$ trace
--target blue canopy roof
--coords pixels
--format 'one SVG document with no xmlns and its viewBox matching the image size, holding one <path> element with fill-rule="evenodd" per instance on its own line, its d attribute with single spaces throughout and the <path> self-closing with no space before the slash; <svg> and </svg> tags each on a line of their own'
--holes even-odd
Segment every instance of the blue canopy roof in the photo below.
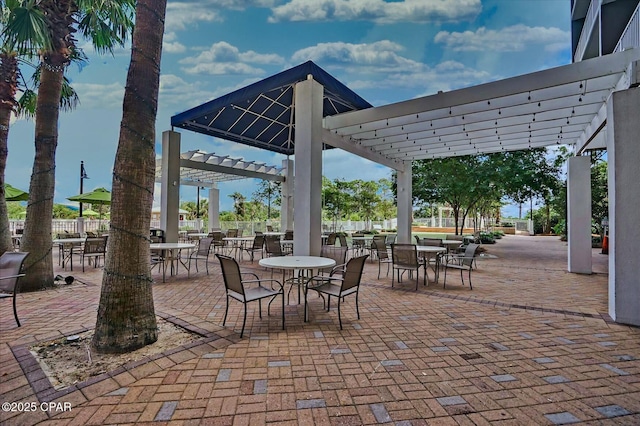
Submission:
<svg viewBox="0 0 640 426">
<path fill-rule="evenodd" d="M 312 75 L 315 80 L 324 86 L 323 117 L 373 106 L 314 63 L 309 61 L 295 67 L 173 116 L 171 120 L 172 127 L 177 127 L 288 155 L 294 154 L 295 144 L 294 137 L 293 88 L 296 83 L 306 80 L 308 75 Z"/>
</svg>

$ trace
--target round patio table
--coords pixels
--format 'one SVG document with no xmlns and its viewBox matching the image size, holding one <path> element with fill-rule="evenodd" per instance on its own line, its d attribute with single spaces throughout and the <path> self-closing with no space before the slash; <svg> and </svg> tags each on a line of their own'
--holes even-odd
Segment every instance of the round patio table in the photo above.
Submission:
<svg viewBox="0 0 640 426">
<path fill-rule="evenodd" d="M 177 276 L 178 270 L 178 266 L 181 262 L 185 269 L 189 269 L 186 263 L 182 261 L 181 255 L 180 254 L 183 249 L 191 249 L 195 248 L 195 245 L 190 243 L 177 243 L 167 242 L 163 243 L 150 243 L 150 250 L 161 250 L 166 252 L 169 251 L 170 255 L 163 255 L 165 266 L 163 270 L 163 282 L 165 282 L 166 263 L 171 262 L 170 274 L 174 276 L 174 261 L 178 261 L 180 263 L 176 263 L 175 273 Z"/>
<path fill-rule="evenodd" d="M 447 247 L 431 246 L 422 246 L 418 245 L 416 248 L 419 255 L 421 254 L 424 258 L 424 271 L 427 278 L 427 283 L 429 282 L 427 269 L 429 264 L 430 259 L 435 256 L 436 261 L 432 268 L 434 275 L 434 283 L 438 283 L 439 273 L 439 259 L 438 255 L 447 251 Z"/>
<path fill-rule="evenodd" d="M 306 271 L 305 277 L 312 277 L 318 269 L 331 268 L 337 264 L 334 259 L 316 256 L 278 256 L 261 259 L 259 263 L 260 266 L 272 269 L 283 269 L 283 286 L 285 282 L 285 275 L 287 270 L 299 270 Z M 298 305 L 300 302 L 300 279 L 295 284 L 298 284 Z M 289 293 L 294 284 L 294 281 L 291 281 L 291 285 Z"/>
</svg>

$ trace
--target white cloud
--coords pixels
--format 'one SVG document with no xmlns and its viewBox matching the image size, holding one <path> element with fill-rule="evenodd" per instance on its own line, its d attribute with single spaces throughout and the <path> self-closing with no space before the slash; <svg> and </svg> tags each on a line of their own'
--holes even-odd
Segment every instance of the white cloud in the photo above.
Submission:
<svg viewBox="0 0 640 426">
<path fill-rule="evenodd" d="M 203 90 L 199 83 L 189 83 L 177 76 L 172 74 L 161 74 L 160 78 L 159 97 L 159 103 L 165 106 L 174 105 L 186 109 L 204 102 L 211 99 L 212 95 L 210 92 Z"/>
<path fill-rule="evenodd" d="M 237 47 L 233 46 L 226 42 L 219 42 L 213 44 L 210 48 L 202 52 L 198 56 L 181 59 L 180 64 L 192 65 L 183 69 L 183 71 L 190 74 L 202 74 L 217 75 L 234 74 L 257 75 L 265 73 L 262 69 L 252 66 L 252 64 L 279 65 L 283 63 L 284 59 L 280 56 L 275 54 L 261 54 L 254 51 L 241 52 Z"/>
<path fill-rule="evenodd" d="M 186 47 L 181 43 L 177 41 L 178 38 L 175 32 L 164 33 L 163 42 L 163 52 L 172 53 L 182 53 L 186 51 Z"/>
<path fill-rule="evenodd" d="M 297 51 L 292 58 L 295 63 L 310 59 L 326 68 L 341 69 L 347 74 L 353 76 L 359 76 L 355 79 L 341 78 L 346 85 L 356 91 L 363 89 L 414 88 L 417 96 L 434 93 L 440 90 L 446 91 L 488 81 L 492 78 L 488 73 L 467 67 L 458 62 L 452 61 L 443 62 L 434 67 L 413 60 L 399 55 L 403 49 L 399 44 L 386 40 L 369 44 L 323 43 Z"/>
<path fill-rule="evenodd" d="M 402 46 L 391 41 L 385 40 L 380 41 L 368 44 L 354 44 L 341 42 L 327 43 L 321 43 L 298 51 L 293 54 L 292 59 L 295 62 L 302 62 L 308 60 L 328 65 L 329 67 L 337 65 L 348 66 L 356 66 L 360 68 L 367 68 L 381 72 L 402 69 L 407 70 L 413 70 L 420 69 L 423 65 L 415 61 L 403 57 L 397 54 L 403 50 Z"/>
<path fill-rule="evenodd" d="M 83 107 L 104 109 L 109 108 L 121 108 L 124 96 L 124 86 L 120 83 L 103 84 L 93 83 L 73 83 L 74 88 L 78 94 L 80 102 Z"/>
<path fill-rule="evenodd" d="M 434 22 L 472 20 L 479 14 L 482 8 L 481 0 L 408 0 L 389 2 L 382 0 L 292 0 L 287 3 L 273 8 L 269 22 L 293 21 L 329 21 L 333 20 L 342 21 L 356 20 L 369 21 L 385 24 L 401 22 Z"/>
<path fill-rule="evenodd" d="M 167 6 L 165 26 L 165 31 L 169 32 L 176 31 L 187 30 L 193 25 L 199 22 L 208 22 L 221 21 L 222 19 L 215 8 L 208 7 L 202 2 L 190 2 L 186 3 L 176 2 L 169 2 Z"/>
<path fill-rule="evenodd" d="M 570 35 L 568 31 L 563 31 L 557 28 L 531 27 L 519 24 L 498 30 L 492 30 L 482 27 L 475 31 L 453 32 L 441 31 L 435 37 L 434 42 L 444 44 L 447 48 L 458 52 L 471 51 L 477 52 L 488 51 L 513 52 L 523 51 L 534 46 L 542 46 L 546 51 L 555 52 L 565 49 L 570 43 Z"/>
</svg>

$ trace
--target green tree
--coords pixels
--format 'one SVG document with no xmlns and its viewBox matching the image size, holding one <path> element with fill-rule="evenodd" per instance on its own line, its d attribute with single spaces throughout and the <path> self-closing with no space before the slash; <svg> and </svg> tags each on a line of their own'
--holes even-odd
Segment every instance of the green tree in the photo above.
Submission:
<svg viewBox="0 0 640 426">
<path fill-rule="evenodd" d="M 72 209 L 68 206 L 61 204 L 53 204 L 53 218 L 60 219 L 70 219 L 77 218 L 78 212 Z"/>
<path fill-rule="evenodd" d="M 591 205 L 592 213 L 592 222 L 596 232 L 603 237 L 604 235 L 604 228 L 602 224 L 603 220 L 608 217 L 608 166 L 607 162 L 597 158 L 591 168 L 591 181 L 592 201 Z"/>
<path fill-rule="evenodd" d="M 366 225 L 366 229 L 369 229 L 371 219 L 375 216 L 376 209 L 381 201 L 380 195 L 378 194 L 380 187 L 378 183 L 374 181 L 369 181 L 357 180 L 352 182 L 352 187 L 354 191 L 353 199 L 361 218 L 365 220 Z"/>
<path fill-rule="evenodd" d="M 245 205 L 246 197 L 237 191 L 233 193 L 228 196 L 234 200 L 234 212 L 236 217 L 236 221 L 240 221 L 244 220 L 245 216 Z"/>
<path fill-rule="evenodd" d="M 41 64 L 35 118 L 35 156 L 31 179 L 22 249 L 31 253 L 24 264 L 28 275 L 21 281 L 22 291 L 33 291 L 53 285 L 53 264 L 50 240 L 55 178 L 55 156 L 58 140 L 59 101 L 63 92 L 64 71 L 78 50 L 75 32 L 91 41 L 98 52 L 108 52 L 118 45 L 123 45 L 133 25 L 134 0 L 105 0 L 101 1 L 69 0 L 11 0 L 2 3 L 10 9 L 3 34 L 7 46 L 20 54 L 32 54 L 37 51 Z"/>
<path fill-rule="evenodd" d="M 98 351 L 117 353 L 128 352 L 157 341 L 157 328 L 152 291 L 152 280 L 150 268 L 149 233 L 155 176 L 155 133 L 166 0 L 136 0 L 136 25 L 133 34 L 130 64 L 127 75 L 119 140 L 113 169 L 111 222 L 95 331 L 91 345 Z"/>
<path fill-rule="evenodd" d="M 254 200 L 261 202 L 267 206 L 267 219 L 271 219 L 275 216 L 272 211 L 272 205 L 280 205 L 281 201 L 281 182 L 264 180 L 260 180 L 256 189 L 252 195 Z"/>
<path fill-rule="evenodd" d="M 474 206 L 483 199 L 499 200 L 501 196 L 497 181 L 496 169 L 489 156 L 463 156 L 430 160 L 421 160 L 413 163 L 413 191 L 414 199 L 424 203 L 436 203 L 445 204 L 452 208 L 455 225 L 455 234 L 461 232 L 466 217 Z"/>
</svg>

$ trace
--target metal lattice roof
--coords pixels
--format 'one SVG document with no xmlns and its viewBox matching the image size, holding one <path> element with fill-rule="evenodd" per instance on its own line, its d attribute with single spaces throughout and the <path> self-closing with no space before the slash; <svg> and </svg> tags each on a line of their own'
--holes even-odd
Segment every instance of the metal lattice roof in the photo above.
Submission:
<svg viewBox="0 0 640 426">
<path fill-rule="evenodd" d="M 349 142 L 360 149 L 390 160 L 405 161 L 516 150 L 565 144 L 575 144 L 578 151 L 588 148 L 602 147 L 594 136 L 606 125 L 606 102 L 613 91 L 628 88 L 634 79 L 632 63 L 640 59 L 639 51 L 634 49 L 573 64 L 472 87 L 433 95 L 384 106 L 326 117 L 323 126 L 336 138 Z"/>
<path fill-rule="evenodd" d="M 332 115 L 371 107 L 371 105 L 321 68 L 309 61 L 226 95 L 171 117 L 171 125 L 177 127 L 253 146 L 288 155 L 293 155 L 295 144 L 294 99 L 293 92 L 296 83 L 306 80 L 309 75 L 324 86 L 323 116 Z"/>
<path fill-rule="evenodd" d="M 214 183 L 228 181 L 250 178 L 257 178 L 267 180 L 283 181 L 284 177 L 280 174 L 282 169 L 274 166 L 252 161 L 246 161 L 241 158 L 234 158 L 227 156 L 220 156 L 198 150 L 185 152 L 180 154 L 180 185 L 206 186 L 204 185 L 213 186 Z M 160 182 L 162 174 L 162 168 L 161 159 L 157 159 L 155 179 Z"/>
</svg>

